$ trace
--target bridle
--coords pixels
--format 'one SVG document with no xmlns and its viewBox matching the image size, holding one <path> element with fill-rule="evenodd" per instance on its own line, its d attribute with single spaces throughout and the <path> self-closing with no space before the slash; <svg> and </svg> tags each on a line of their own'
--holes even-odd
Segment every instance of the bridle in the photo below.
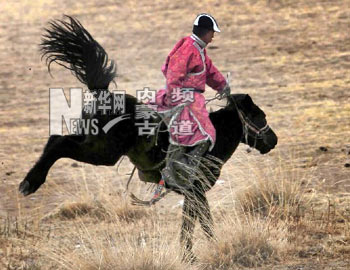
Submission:
<svg viewBox="0 0 350 270">
<path fill-rule="evenodd" d="M 265 135 L 270 129 L 269 125 L 266 123 L 264 127 L 260 128 L 255 125 L 244 113 L 243 111 L 239 109 L 236 103 L 234 101 L 239 117 L 243 127 L 243 135 L 245 139 L 246 144 L 248 144 L 248 137 L 250 136 L 254 138 L 254 148 L 256 147 L 256 143 L 258 139 L 263 139 Z"/>
<path fill-rule="evenodd" d="M 231 96 L 221 95 L 222 96 L 217 96 L 213 99 L 221 99 L 226 97 L 227 98 L 227 102 L 231 101 L 235 106 L 236 109 L 239 116 L 239 118 L 242 124 L 243 130 L 243 135 L 245 139 L 245 143 L 249 145 L 248 142 L 248 138 L 249 136 L 254 138 L 254 147 L 255 149 L 256 145 L 258 139 L 263 139 L 265 135 L 270 129 L 269 125 L 266 122 L 265 126 L 261 127 L 262 128 L 259 127 L 248 118 L 245 114 L 238 106 L 235 99 Z"/>
</svg>

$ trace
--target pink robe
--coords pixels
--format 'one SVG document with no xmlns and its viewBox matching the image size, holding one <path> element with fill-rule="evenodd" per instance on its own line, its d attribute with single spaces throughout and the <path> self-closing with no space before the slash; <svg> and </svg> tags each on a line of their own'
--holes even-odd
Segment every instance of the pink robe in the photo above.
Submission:
<svg viewBox="0 0 350 270">
<path fill-rule="evenodd" d="M 170 133 L 170 143 L 180 145 L 189 146 L 193 146 L 208 139 L 211 143 L 210 150 L 214 147 L 216 136 L 215 128 L 211 122 L 205 104 L 205 96 L 201 93 L 193 92 L 193 98 L 189 97 L 190 101 L 185 97 L 178 94 L 181 88 L 193 88 L 205 91 L 205 83 L 217 91 L 222 91 L 226 85 L 226 81 L 224 77 L 212 63 L 211 59 L 207 55 L 206 50 L 201 48 L 197 42 L 190 36 L 181 39 L 178 43 L 177 43 L 168 56 L 165 63 L 162 68 L 162 72 L 166 78 L 166 89 L 160 89 L 156 95 L 156 102 L 158 112 L 162 113 L 174 109 L 179 109 L 175 115 L 171 118 L 169 123 Z M 191 94 L 186 93 L 187 97 Z"/>
</svg>

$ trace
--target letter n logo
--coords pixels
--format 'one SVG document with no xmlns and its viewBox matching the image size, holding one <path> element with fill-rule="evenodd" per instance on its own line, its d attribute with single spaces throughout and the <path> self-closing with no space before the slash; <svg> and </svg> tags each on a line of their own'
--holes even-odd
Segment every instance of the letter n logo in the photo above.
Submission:
<svg viewBox="0 0 350 270">
<path fill-rule="evenodd" d="M 82 95 L 83 93 L 81 88 L 71 88 L 69 94 L 70 92 L 70 103 L 66 98 L 66 97 L 62 88 L 50 88 L 50 99 L 49 97 L 50 105 L 50 135 L 63 135 L 63 120 L 67 128 L 69 134 L 72 134 L 71 127 L 70 122 L 71 124 L 71 119 L 76 119 L 81 117 L 82 107 Z"/>
</svg>

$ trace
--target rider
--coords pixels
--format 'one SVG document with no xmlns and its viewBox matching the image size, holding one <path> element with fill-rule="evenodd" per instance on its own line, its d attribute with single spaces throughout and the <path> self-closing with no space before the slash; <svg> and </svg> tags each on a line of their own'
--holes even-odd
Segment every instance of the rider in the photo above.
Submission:
<svg viewBox="0 0 350 270">
<path fill-rule="evenodd" d="M 214 146 L 216 138 L 216 134 L 215 129 L 209 118 L 205 105 L 204 93 L 206 84 L 221 94 L 230 94 L 230 88 L 225 78 L 216 68 L 207 54 L 205 47 L 212 41 L 215 32 L 220 32 L 217 22 L 210 14 L 202 13 L 197 16 L 194 22 L 192 35 L 185 37 L 178 41 L 168 56 L 165 63 L 162 68 L 162 72 L 166 78 L 166 89 L 162 89 L 157 92 L 156 99 L 156 103 L 158 106 L 158 112 L 162 113 L 170 131 L 169 146 L 166 159 L 166 165 L 162 172 L 162 177 L 168 187 L 179 189 L 190 189 L 193 181 L 193 177 L 186 178 L 186 180 L 180 180 L 175 175 L 175 171 L 179 172 L 186 167 L 188 167 L 194 170 L 198 169 L 200 163 L 200 159 L 208 149 L 211 150 Z M 192 147 L 189 152 L 185 154 L 187 147 Z"/>
</svg>

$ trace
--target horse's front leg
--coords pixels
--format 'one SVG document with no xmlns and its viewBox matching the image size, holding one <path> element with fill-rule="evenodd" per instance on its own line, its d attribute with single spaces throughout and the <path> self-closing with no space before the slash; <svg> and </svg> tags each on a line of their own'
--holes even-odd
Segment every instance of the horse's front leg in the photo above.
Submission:
<svg viewBox="0 0 350 270">
<path fill-rule="evenodd" d="M 184 249 L 183 260 L 186 261 L 193 262 L 196 260 L 195 256 L 192 251 L 192 245 L 193 247 L 192 240 L 193 232 L 195 227 L 196 217 L 197 219 L 196 203 L 195 196 L 192 194 L 186 194 L 184 200 L 182 218 L 183 219 L 181 231 L 180 241 L 183 249 Z"/>
<path fill-rule="evenodd" d="M 209 204 L 206 196 L 204 192 L 203 193 L 199 193 L 197 194 L 198 206 L 196 209 L 197 211 L 197 215 L 199 219 L 200 224 L 205 234 L 209 239 L 213 239 L 214 235 L 213 230 L 213 219 L 210 210 Z"/>
<path fill-rule="evenodd" d="M 34 166 L 28 173 L 25 178 L 20 184 L 19 191 L 25 195 L 25 196 L 35 192 L 45 181 L 49 170 L 56 161 L 61 158 L 71 158 L 75 160 L 96 165 L 114 165 L 122 154 L 110 144 L 107 138 L 95 136 L 82 136 L 72 135 L 62 136 L 52 135 L 49 139 L 40 158 Z"/>
</svg>

